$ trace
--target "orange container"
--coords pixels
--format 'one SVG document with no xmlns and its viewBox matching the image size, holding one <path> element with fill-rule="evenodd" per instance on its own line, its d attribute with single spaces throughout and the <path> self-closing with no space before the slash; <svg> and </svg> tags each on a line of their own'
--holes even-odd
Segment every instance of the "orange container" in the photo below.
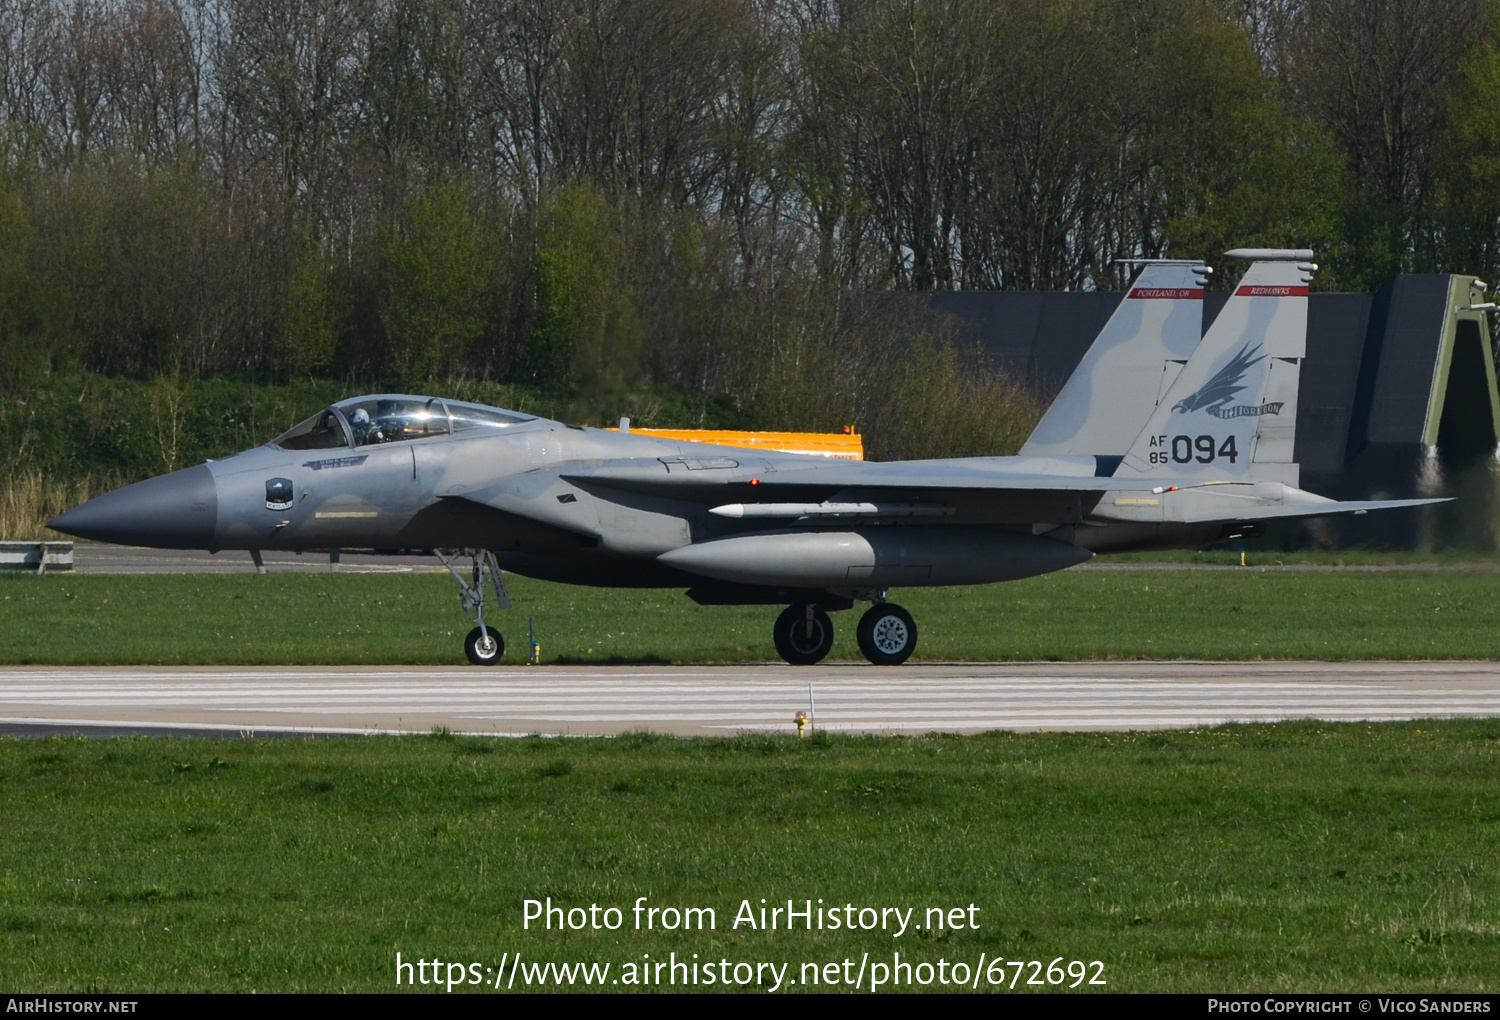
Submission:
<svg viewBox="0 0 1500 1020">
<path fill-rule="evenodd" d="M 631 433 L 669 439 L 740 448 L 758 449 L 850 460 L 863 460 L 863 438 L 850 427 L 843 433 L 759 432 L 742 432 L 719 430 L 695 430 L 643 428 L 632 426 Z"/>
</svg>

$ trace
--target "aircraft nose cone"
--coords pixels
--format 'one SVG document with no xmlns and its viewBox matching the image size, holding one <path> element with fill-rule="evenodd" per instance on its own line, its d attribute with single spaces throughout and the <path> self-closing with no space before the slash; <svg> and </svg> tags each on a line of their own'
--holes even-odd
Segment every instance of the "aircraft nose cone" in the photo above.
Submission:
<svg viewBox="0 0 1500 1020">
<path fill-rule="evenodd" d="M 65 512 L 47 523 L 48 528 L 77 537 L 124 545 L 192 549 L 211 548 L 217 521 L 217 491 L 212 473 L 205 464 L 122 487 Z"/>
</svg>

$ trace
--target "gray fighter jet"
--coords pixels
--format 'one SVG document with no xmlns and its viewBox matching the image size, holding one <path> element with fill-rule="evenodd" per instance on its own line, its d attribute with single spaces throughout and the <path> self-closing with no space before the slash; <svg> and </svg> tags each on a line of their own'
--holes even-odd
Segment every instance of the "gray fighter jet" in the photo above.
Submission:
<svg viewBox="0 0 1500 1020">
<path fill-rule="evenodd" d="M 468 661 L 485 666 L 501 661 L 504 639 L 484 618 L 487 582 L 501 608 L 510 608 L 502 570 L 567 583 L 615 587 L 681 587 L 700 605 L 785 605 L 773 626 L 774 646 L 789 664 L 813 664 L 825 657 L 834 641 L 829 613 L 870 602 L 857 628 L 859 648 L 873 664 L 901 664 L 917 647 L 917 626 L 908 612 L 886 598 L 894 588 L 980 584 L 1028 577 L 1073 566 L 1098 552 L 1190 547 L 1259 533 L 1267 521 L 1417 505 L 1434 501 L 1335 502 L 1299 489 L 1293 451 L 1299 371 L 1304 352 L 1310 251 L 1236 250 L 1253 264 L 1201 343 L 1202 263 L 1149 263 L 1018 456 L 873 463 L 717 447 L 570 425 L 500 409 L 427 396 L 377 395 L 335 403 L 261 448 L 124 487 L 63 513 L 48 526 L 75 536 L 138 546 L 224 550 L 348 550 L 435 554 L 454 575 L 476 626 L 464 641 Z"/>
</svg>

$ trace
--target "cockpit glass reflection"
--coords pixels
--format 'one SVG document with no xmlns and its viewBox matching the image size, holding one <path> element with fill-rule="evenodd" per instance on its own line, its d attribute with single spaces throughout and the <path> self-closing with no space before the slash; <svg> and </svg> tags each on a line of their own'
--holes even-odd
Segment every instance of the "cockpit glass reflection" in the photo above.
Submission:
<svg viewBox="0 0 1500 1020">
<path fill-rule="evenodd" d="M 488 429 L 502 428 L 535 420 L 534 416 L 473 403 L 448 401 L 433 397 L 407 396 L 382 396 L 351 400 L 323 410 L 272 441 L 274 445 L 287 450 L 310 450 L 372 445 Z"/>
<path fill-rule="evenodd" d="M 346 448 L 348 444 L 348 437 L 343 424 L 334 409 L 328 408 L 298 424 L 273 441 L 274 445 L 286 450 L 308 450 Z"/>
<path fill-rule="evenodd" d="M 448 406 L 451 412 L 453 429 L 457 432 L 481 428 L 491 428 L 504 427 L 534 420 L 533 416 L 477 404 L 449 401 Z"/>
<path fill-rule="evenodd" d="M 446 435 L 449 431 L 448 413 L 443 401 L 436 398 L 380 397 L 342 404 L 340 408 L 349 421 L 356 447 Z"/>
</svg>

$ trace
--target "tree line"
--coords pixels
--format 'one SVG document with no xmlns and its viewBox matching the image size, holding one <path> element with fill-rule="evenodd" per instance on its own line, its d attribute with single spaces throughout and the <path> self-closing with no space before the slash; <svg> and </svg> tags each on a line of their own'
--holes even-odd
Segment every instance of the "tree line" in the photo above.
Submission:
<svg viewBox="0 0 1500 1020">
<path fill-rule="evenodd" d="M 813 428 L 956 408 L 955 435 L 1003 405 L 1031 415 L 1025 394 L 987 373 L 919 296 L 934 289 L 1118 289 L 1121 257 L 1209 257 L 1239 244 L 1314 247 L 1324 289 L 1374 289 L 1400 271 L 1499 272 L 1500 182 L 1500 5 L 1462 0 L 0 0 L 0 377 L 12 388 L 49 373 L 338 379 L 418 389 L 460 379 L 549 387 L 665 384 L 732 397 L 766 424 Z"/>
</svg>

